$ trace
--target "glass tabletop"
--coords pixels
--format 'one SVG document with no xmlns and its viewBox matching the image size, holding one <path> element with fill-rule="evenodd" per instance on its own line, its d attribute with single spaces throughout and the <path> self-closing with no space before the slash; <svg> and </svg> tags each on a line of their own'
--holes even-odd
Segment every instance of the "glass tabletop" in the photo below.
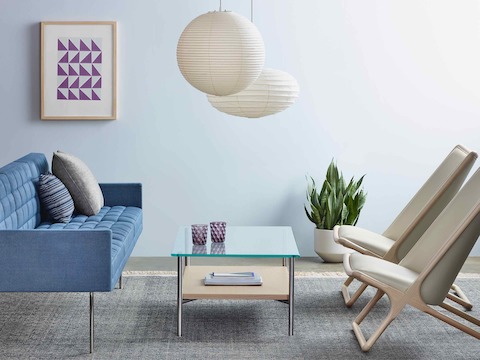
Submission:
<svg viewBox="0 0 480 360">
<path fill-rule="evenodd" d="M 190 226 L 181 226 L 178 231 L 171 255 L 176 256 L 201 257 L 275 257 L 279 258 L 284 257 L 300 257 L 293 233 L 292 228 L 287 226 L 227 226 L 226 231 L 225 242 L 221 243 L 215 243 L 211 241 L 209 231 L 206 245 L 194 245 L 192 241 L 192 234 Z"/>
</svg>

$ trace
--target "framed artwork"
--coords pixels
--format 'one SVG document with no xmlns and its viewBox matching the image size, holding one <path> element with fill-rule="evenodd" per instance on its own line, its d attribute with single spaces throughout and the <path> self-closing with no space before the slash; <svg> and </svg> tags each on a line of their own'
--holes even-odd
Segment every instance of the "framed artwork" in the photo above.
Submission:
<svg viewBox="0 0 480 360">
<path fill-rule="evenodd" d="M 116 119 L 116 22 L 103 21 L 99 22 L 41 22 L 41 120 L 91 120 Z"/>
</svg>

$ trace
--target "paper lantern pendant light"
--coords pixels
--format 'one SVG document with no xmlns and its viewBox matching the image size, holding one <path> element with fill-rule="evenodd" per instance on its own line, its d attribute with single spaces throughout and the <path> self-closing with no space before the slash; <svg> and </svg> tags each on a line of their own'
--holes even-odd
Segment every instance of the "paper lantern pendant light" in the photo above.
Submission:
<svg viewBox="0 0 480 360">
<path fill-rule="evenodd" d="M 248 88 L 236 94 L 227 96 L 220 96 L 206 95 L 209 101 L 213 107 L 222 112 L 236 116 L 252 118 L 257 118 L 277 113 L 283 111 L 295 102 L 298 97 L 299 91 L 299 87 L 297 81 L 289 74 L 280 70 L 265 68 L 255 82 Z"/>
<path fill-rule="evenodd" d="M 265 53 L 263 39 L 257 28 L 246 18 L 230 11 L 216 11 L 201 15 L 189 23 L 181 35 L 177 47 L 177 62 L 183 76 L 190 84 L 199 90 L 208 94 L 223 96 L 237 93 L 251 85 L 259 76 L 264 65 Z"/>
</svg>

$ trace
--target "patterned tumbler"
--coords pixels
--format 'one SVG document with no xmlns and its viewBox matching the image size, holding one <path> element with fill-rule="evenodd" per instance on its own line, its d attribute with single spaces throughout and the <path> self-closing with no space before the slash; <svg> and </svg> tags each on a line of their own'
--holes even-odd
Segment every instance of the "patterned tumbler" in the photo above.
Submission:
<svg viewBox="0 0 480 360">
<path fill-rule="evenodd" d="M 226 227 L 226 222 L 218 221 L 216 222 L 211 222 L 210 225 L 211 238 L 212 242 L 223 242 L 225 241 Z"/>
<path fill-rule="evenodd" d="M 191 225 L 192 234 L 192 238 L 193 244 L 198 245 L 205 245 L 207 241 L 208 228 L 208 224 L 194 224 L 196 225 Z"/>
</svg>

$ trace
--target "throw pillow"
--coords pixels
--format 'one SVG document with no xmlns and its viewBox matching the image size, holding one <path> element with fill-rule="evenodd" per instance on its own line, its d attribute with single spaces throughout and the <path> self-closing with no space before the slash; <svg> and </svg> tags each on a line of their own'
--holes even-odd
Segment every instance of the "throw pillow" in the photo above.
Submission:
<svg viewBox="0 0 480 360">
<path fill-rule="evenodd" d="M 103 194 L 97 181 L 92 173 L 85 163 L 73 155 L 58 151 L 53 153 L 52 166 L 52 173 L 56 176 L 63 182 L 70 193 L 73 199 L 77 212 L 81 214 L 89 216 L 96 215 L 104 205 L 104 199 Z"/>
<path fill-rule="evenodd" d="M 56 222 L 68 223 L 70 220 L 74 210 L 74 203 L 70 194 L 65 186 L 57 177 L 50 173 L 46 174 L 41 174 L 40 176 L 38 185 L 39 189 L 39 195 L 41 203 L 51 218 Z"/>
</svg>

